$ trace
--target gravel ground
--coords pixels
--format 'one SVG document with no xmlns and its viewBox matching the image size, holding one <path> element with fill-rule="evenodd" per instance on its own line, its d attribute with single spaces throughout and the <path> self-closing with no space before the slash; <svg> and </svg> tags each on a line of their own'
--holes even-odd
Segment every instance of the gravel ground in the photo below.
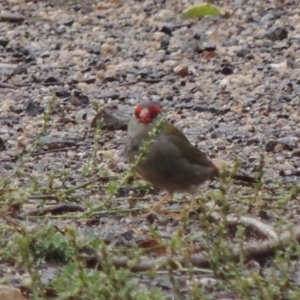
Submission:
<svg viewBox="0 0 300 300">
<path fill-rule="evenodd" d="M 225 161 L 234 161 L 238 156 L 242 161 L 242 168 L 250 175 L 257 170 L 261 153 L 265 156 L 265 178 L 268 183 L 281 182 L 286 184 L 287 189 L 299 182 L 300 170 L 300 112 L 300 9 L 298 1 L 213 1 L 217 5 L 235 11 L 230 19 L 206 18 L 199 21 L 192 20 L 182 21 L 178 16 L 193 1 L 135 0 L 87 1 L 33 1 L 12 0 L 1 2 L 0 38 L 0 175 L 4 177 L 12 173 L 18 162 L 17 155 L 22 154 L 28 158 L 23 168 L 25 176 L 13 178 L 14 186 L 26 186 L 34 176 L 40 185 L 45 187 L 50 174 L 64 169 L 70 172 L 65 182 L 58 178 L 54 180 L 54 185 L 70 187 L 85 182 L 82 173 L 83 166 L 88 165 L 93 152 L 96 113 L 93 103 L 97 102 L 102 113 L 103 131 L 98 135 L 99 148 L 94 157 L 100 176 L 115 176 L 123 173 L 128 168 L 122 156 L 126 124 L 135 104 L 141 101 L 152 100 L 161 103 L 166 116 L 181 129 L 193 143 L 208 153 L 212 159 L 219 158 Z M 146 236 L 149 230 L 148 221 L 141 215 L 120 216 L 108 214 L 101 218 L 101 227 L 85 223 L 80 225 L 82 232 L 99 236 L 115 246 L 127 244 L 125 233 L 137 228 Z M 107 192 L 105 182 L 97 191 L 89 194 L 88 199 L 84 193 L 77 195 L 85 206 L 101 203 Z M 55 109 L 40 139 L 43 145 L 39 146 L 31 153 L 31 148 L 44 123 L 44 113 L 56 94 Z M 122 187 L 113 205 L 127 208 L 130 185 Z M 287 210 L 287 219 L 298 222 L 298 202 L 293 210 Z M 148 202 L 161 191 L 154 190 L 145 196 L 141 190 L 137 196 Z M 157 230 L 163 229 L 166 235 L 171 235 L 175 228 L 163 223 Z M 219 40 L 209 39 L 209 35 L 215 30 L 219 23 Z M 59 227 L 74 222 L 70 220 L 57 222 Z M 41 204 L 39 199 L 29 203 L 35 207 Z"/>
</svg>

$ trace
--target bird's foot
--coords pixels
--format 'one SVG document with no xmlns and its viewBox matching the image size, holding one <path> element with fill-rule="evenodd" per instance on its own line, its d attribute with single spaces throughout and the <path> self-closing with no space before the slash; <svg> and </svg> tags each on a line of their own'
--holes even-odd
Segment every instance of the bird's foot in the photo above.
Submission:
<svg viewBox="0 0 300 300">
<path fill-rule="evenodd" d="M 171 196 L 171 195 L 172 194 L 168 193 L 164 196 L 156 203 L 151 207 L 150 208 L 151 211 L 160 212 L 166 213 L 164 212 L 168 211 L 167 212 L 170 210 L 163 209 L 162 206 Z"/>
</svg>

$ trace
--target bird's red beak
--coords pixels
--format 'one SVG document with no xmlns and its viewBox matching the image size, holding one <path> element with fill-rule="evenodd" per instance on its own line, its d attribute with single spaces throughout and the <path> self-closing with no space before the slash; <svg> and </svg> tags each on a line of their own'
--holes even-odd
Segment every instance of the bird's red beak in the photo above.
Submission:
<svg viewBox="0 0 300 300">
<path fill-rule="evenodd" d="M 143 108 L 139 114 L 139 118 L 140 122 L 145 123 L 149 123 L 151 120 L 151 114 L 148 108 Z"/>
</svg>

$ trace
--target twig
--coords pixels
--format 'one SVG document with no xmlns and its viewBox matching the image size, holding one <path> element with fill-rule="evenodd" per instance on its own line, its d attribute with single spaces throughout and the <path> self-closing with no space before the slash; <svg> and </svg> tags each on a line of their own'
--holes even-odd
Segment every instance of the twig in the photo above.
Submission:
<svg viewBox="0 0 300 300">
<path fill-rule="evenodd" d="M 42 216 L 50 213 L 50 214 L 54 215 L 67 213 L 70 212 L 81 212 L 85 211 L 85 208 L 81 206 L 67 203 L 61 203 L 61 204 L 45 207 L 33 210 L 26 213 L 21 216 L 21 217 L 32 216 Z"/>
<path fill-rule="evenodd" d="M 110 210 L 104 210 L 100 212 L 95 216 L 106 216 L 116 214 L 120 215 L 125 214 L 136 212 L 138 212 L 147 213 L 145 212 L 149 211 L 142 207 L 139 207 L 135 208 L 116 209 Z M 71 214 L 61 215 L 55 214 L 57 215 L 52 214 L 48 216 L 48 217 L 52 219 L 69 219 L 67 220 L 74 219 L 79 219 L 83 220 L 84 218 L 83 219 L 84 214 Z M 39 218 L 44 216 L 42 215 L 39 215 L 35 216 L 30 216 L 33 218 Z M 93 219 L 87 218 L 86 217 L 87 225 L 89 221 L 93 222 Z"/>
<path fill-rule="evenodd" d="M 127 268 L 134 272 L 141 272 L 160 269 L 168 265 L 178 265 L 187 266 L 191 263 L 194 267 L 205 268 L 209 267 L 210 262 L 207 256 L 201 253 L 194 253 L 188 256 L 176 256 L 171 258 L 168 256 L 162 256 L 158 258 L 152 259 L 145 258 L 136 263 L 137 259 L 135 258 L 131 259 L 127 257 L 112 257 L 111 260 L 112 264 L 117 268 Z M 279 249 L 284 249 L 290 243 L 295 241 L 300 242 L 300 227 L 295 227 L 290 230 L 285 231 L 278 236 L 278 239 L 272 239 L 264 241 L 246 243 L 242 250 L 241 246 L 233 246 L 232 251 L 234 260 L 238 260 L 242 251 L 245 255 L 245 259 L 249 260 L 255 258 L 261 258 L 264 256 L 272 255 Z M 89 267 L 99 266 L 101 269 L 101 263 L 102 259 L 100 255 L 98 256 L 94 256 L 89 259 Z"/>
<path fill-rule="evenodd" d="M 0 82 L 0 88 L 7 88 L 14 89 L 17 87 L 15 85 L 9 84 L 2 82 Z"/>
<path fill-rule="evenodd" d="M 114 179 L 117 177 L 97 177 L 81 184 L 79 184 L 75 186 L 68 189 L 57 192 L 57 194 L 39 195 L 32 195 L 27 198 L 31 199 L 35 199 L 52 200 L 57 200 L 59 197 L 59 195 L 67 195 L 72 193 L 76 190 L 87 187 L 88 186 L 94 183 L 102 181 L 103 182 L 108 181 L 112 179 Z"/>
<path fill-rule="evenodd" d="M 62 147 L 64 148 L 53 149 L 40 152 L 33 153 L 32 156 L 36 156 L 45 155 L 49 153 L 53 153 L 66 151 L 71 150 L 76 150 L 79 148 L 75 147 Z"/>
<path fill-rule="evenodd" d="M 215 212 L 211 214 L 211 216 L 215 221 L 218 221 L 224 219 L 227 225 L 232 225 L 236 226 L 238 225 L 242 225 L 246 227 L 250 227 L 261 234 L 261 235 L 266 237 L 271 240 L 278 240 L 278 235 L 277 235 L 273 226 L 267 224 L 253 217 L 249 216 L 241 216 L 229 215 L 224 218 L 218 213 Z"/>
</svg>

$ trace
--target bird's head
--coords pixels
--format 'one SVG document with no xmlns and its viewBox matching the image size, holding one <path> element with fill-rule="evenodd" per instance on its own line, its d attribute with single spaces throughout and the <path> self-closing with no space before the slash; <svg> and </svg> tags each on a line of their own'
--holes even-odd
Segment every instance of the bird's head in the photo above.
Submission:
<svg viewBox="0 0 300 300">
<path fill-rule="evenodd" d="M 135 115 L 139 122 L 145 124 L 153 122 L 160 113 L 161 115 L 161 110 L 160 106 L 156 103 L 152 102 L 148 102 L 140 104 L 136 106 L 135 107 Z"/>
</svg>

